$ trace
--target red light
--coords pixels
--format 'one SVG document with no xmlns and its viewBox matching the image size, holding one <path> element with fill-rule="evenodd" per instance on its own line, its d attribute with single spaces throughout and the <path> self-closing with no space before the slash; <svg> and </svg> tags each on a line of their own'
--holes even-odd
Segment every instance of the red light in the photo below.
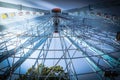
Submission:
<svg viewBox="0 0 120 80">
<path fill-rule="evenodd" d="M 52 12 L 56 13 L 60 13 L 61 11 L 61 9 L 59 8 L 56 8 L 52 9 Z"/>
</svg>

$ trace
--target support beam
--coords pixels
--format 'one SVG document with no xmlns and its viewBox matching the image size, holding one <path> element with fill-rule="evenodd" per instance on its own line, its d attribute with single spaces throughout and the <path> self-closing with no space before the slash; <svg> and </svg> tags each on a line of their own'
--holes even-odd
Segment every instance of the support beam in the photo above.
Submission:
<svg viewBox="0 0 120 80">
<path fill-rule="evenodd" d="M 67 72 L 69 76 L 68 76 L 70 80 L 71 78 L 70 74 L 71 74 L 73 79 L 76 80 L 78 80 L 74 66 L 72 63 L 72 60 L 70 58 L 69 61 L 66 59 L 64 59 L 66 65 L 66 69 L 64 69 L 68 71 Z M 60 38 L 60 41 L 62 49 L 64 56 L 64 58 L 67 58 L 67 53 L 70 53 L 66 50 L 67 48 L 65 42 L 61 37 L 61 34 L 59 34 Z M 70 66 L 72 66 L 73 70 L 72 72 L 72 70 Z"/>
<path fill-rule="evenodd" d="M 4 55 L 0 56 L 0 63 L 9 57 L 13 55 L 19 51 L 22 49 L 20 48 L 26 47 L 32 44 L 41 38 L 34 38 L 33 40 L 29 39 L 27 40 L 22 44 L 16 48 L 12 49 L 8 51 L 3 52 L 3 54 Z M 31 44 L 31 42 L 32 42 L 32 43 Z"/>
<path fill-rule="evenodd" d="M 12 49 L 13 50 L 3 52 L 3 54 L 4 55 L 0 56 L 0 63 L 9 57 L 13 55 L 17 52 L 21 50 L 21 48 L 26 47 L 34 43 L 40 39 L 42 37 L 35 37 L 35 38 L 31 40 L 31 38 L 27 40 L 22 44 L 16 48 Z M 44 33 L 39 36 L 48 36 L 46 35 Z M 31 42 L 32 42 L 32 43 L 31 44 Z"/>
<path fill-rule="evenodd" d="M 72 37 L 72 39 L 77 41 L 77 43 L 81 43 L 81 41 L 83 45 L 88 47 L 91 51 L 95 52 L 95 54 L 100 55 L 104 55 L 100 57 L 103 58 L 110 67 L 112 68 L 117 66 L 120 65 L 120 62 L 117 60 L 113 58 L 107 54 L 105 54 L 105 53 L 101 51 L 96 49 L 96 48 L 91 45 L 86 43 L 86 42 L 81 39 L 74 37 Z M 64 35 L 71 35 L 72 33 L 70 33 L 70 32 L 66 34 L 66 33 L 63 32 Z M 68 30 L 70 30 L 72 32 L 72 30 L 68 28 Z M 75 32 L 74 35 L 76 36 Z"/>
<path fill-rule="evenodd" d="M 90 65 L 91 65 L 94 72 L 101 71 L 102 71 L 102 68 L 99 66 L 97 64 L 91 57 L 87 57 L 85 58 Z M 75 41 L 68 37 L 66 38 L 77 48 L 86 56 L 88 56 L 88 54 L 82 49 L 78 46 L 79 45 L 75 43 Z M 101 77 L 103 74 L 103 72 L 99 72 L 101 73 L 97 73 L 97 76 L 99 80 L 102 80 L 102 77 Z"/>
<path fill-rule="evenodd" d="M 33 71 L 35 69 L 35 67 L 37 65 L 37 62 L 39 65 L 38 61 L 42 53 L 43 52 L 43 57 L 45 57 L 42 60 L 41 64 L 43 65 L 40 67 L 40 69 L 39 69 L 39 74 L 41 74 L 44 66 L 43 66 L 45 64 L 46 56 L 47 56 L 48 51 L 45 52 L 43 52 L 44 51 L 45 45 L 49 51 L 50 44 L 51 44 L 52 38 L 50 38 L 50 40 L 48 38 L 45 43 L 43 44 L 43 46 L 42 46 L 42 50 L 40 50 L 38 57 L 36 58 L 36 60 L 33 66 L 32 69 L 30 72 L 29 76 L 30 76 L 28 79 L 30 80 L 31 79 L 31 77 L 33 75 Z M 38 80 L 40 79 L 40 76 L 38 76 Z M 44 55 L 44 54 L 46 54 Z M 48 40 L 49 40 L 49 41 Z"/>
<path fill-rule="evenodd" d="M 92 51 L 96 53 L 97 54 L 102 55 L 104 56 L 100 56 L 104 59 L 107 60 L 108 63 L 110 67 L 114 67 L 119 65 L 120 63 L 120 62 L 111 57 L 103 52 L 97 49 L 91 45 L 80 39 L 74 37 L 72 38 L 73 40 L 77 39 L 77 43 L 80 43 L 81 42 L 86 46 Z"/>
<path fill-rule="evenodd" d="M 24 58 L 21 58 L 10 68 L 6 71 L 5 72 L 3 75 L 3 79 L 8 79 L 17 68 L 30 56 L 35 50 L 36 49 L 40 47 L 47 39 L 48 38 L 42 38 L 33 48 L 33 49 L 28 51 L 23 57 Z"/>
<path fill-rule="evenodd" d="M 72 68 L 71 67 L 73 68 L 71 69 L 67 72 L 71 72 L 69 71 L 72 70 L 74 71 L 71 71 L 73 74 L 73 78 L 74 80 L 78 80 L 78 77 L 76 72 L 75 67 L 71 58 L 70 58 L 70 54 L 68 50 L 67 51 L 67 46 L 65 41 L 63 37 L 63 39 L 61 38 L 60 38 L 63 51 L 64 51 L 64 47 L 65 48 L 65 52 L 62 53 L 65 54 L 64 57 L 65 58 L 67 58 L 67 53 L 69 58 L 71 59 L 69 59 L 69 63 L 68 60 L 65 59 L 66 67 L 67 69 L 68 66 L 72 66 L 68 68 Z M 68 74 L 70 75 L 70 73 Z M 68 76 L 70 77 L 72 76 Z M 61 36 L 61 35 L 60 34 L 60 36 Z"/>
<path fill-rule="evenodd" d="M 109 35 L 106 36 L 106 34 L 104 34 L 105 36 L 103 36 L 99 34 L 100 32 L 99 33 L 96 33 L 96 31 L 92 30 L 94 32 L 88 31 L 88 32 L 86 32 L 84 30 L 83 31 L 76 31 L 76 33 L 78 36 L 81 36 L 79 38 L 85 38 L 85 39 L 89 39 L 95 41 L 95 39 L 92 39 L 92 38 L 95 38 L 98 39 L 98 41 L 103 42 L 113 47 L 113 48 L 115 48 L 119 50 L 120 49 L 120 45 L 117 44 L 115 42 L 112 41 L 110 37 L 108 37 Z M 101 37 L 105 37 L 105 39 L 101 38 Z M 111 41 L 107 41 L 108 39 L 111 40 Z M 90 35 L 86 35 L 86 33 Z M 99 37 L 96 37 L 96 36 L 99 36 Z M 107 40 L 106 39 L 107 38 Z M 84 31 L 84 32 L 83 31 Z M 85 32 L 85 33 L 84 33 Z"/>
</svg>

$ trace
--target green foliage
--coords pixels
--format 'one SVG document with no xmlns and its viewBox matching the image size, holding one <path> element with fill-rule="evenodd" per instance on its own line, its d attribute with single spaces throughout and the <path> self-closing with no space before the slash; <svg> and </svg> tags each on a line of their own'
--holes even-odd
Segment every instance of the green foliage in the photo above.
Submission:
<svg viewBox="0 0 120 80">
<path fill-rule="evenodd" d="M 47 80 L 59 80 L 60 77 L 60 80 L 68 80 L 68 75 L 67 77 L 65 71 L 64 73 L 63 67 L 59 66 L 57 66 L 47 67 L 41 64 L 40 64 L 36 67 L 38 68 L 33 68 L 33 65 L 31 69 L 30 67 L 27 72 L 25 72 L 27 73 L 21 76 L 17 79 L 15 80 L 29 80 L 27 79 L 34 80 L 43 80 L 47 77 L 45 76 L 48 76 Z"/>
</svg>

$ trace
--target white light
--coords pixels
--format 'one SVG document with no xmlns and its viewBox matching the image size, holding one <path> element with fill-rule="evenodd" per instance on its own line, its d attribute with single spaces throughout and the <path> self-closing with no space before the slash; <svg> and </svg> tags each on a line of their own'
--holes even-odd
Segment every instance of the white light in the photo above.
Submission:
<svg viewBox="0 0 120 80">
<path fill-rule="evenodd" d="M 17 9 L 13 9 L 0 7 L 0 13 L 4 13 L 13 12 L 19 11 Z"/>
</svg>

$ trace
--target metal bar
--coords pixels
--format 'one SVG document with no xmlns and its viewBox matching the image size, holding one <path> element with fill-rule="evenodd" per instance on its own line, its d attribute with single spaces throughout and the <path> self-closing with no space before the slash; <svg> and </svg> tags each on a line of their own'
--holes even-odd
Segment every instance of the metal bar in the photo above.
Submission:
<svg viewBox="0 0 120 80">
<path fill-rule="evenodd" d="M 83 56 L 79 57 L 67 58 L 69 57 L 65 58 L 60 58 L 63 59 L 78 59 L 88 57 L 97 57 L 102 56 L 107 54 L 101 54 L 103 55 L 99 54 L 101 55 L 94 55 L 84 56 L 82 57 Z M 61 59 L 59 58 L 45 58 L 47 59 L 51 59 L 49 60 L 56 59 Z M 14 56 L 17 58 L 24 58 L 22 57 Z M 40 60 L 45 59 L 43 58 L 37 58 Z M 27 58 L 30 59 L 38 59 L 36 58 Z M 78 49 L 77 48 L 77 50 L 78 50 Z M 110 53 L 109 52 L 109 54 L 110 54 Z M 114 53 L 113 52 L 113 54 L 114 54 Z"/>
<path fill-rule="evenodd" d="M 120 62 L 116 60 L 108 55 L 105 55 L 101 56 L 110 67 L 117 66 L 120 64 Z M 89 45 L 84 41 L 82 39 L 75 38 L 77 37 L 73 37 L 71 38 L 75 40 L 76 39 L 77 39 L 77 42 L 80 43 L 81 42 L 86 46 L 92 51 L 96 53 L 97 54 L 104 54 L 106 53 L 99 51 L 101 50 L 98 50 L 95 48 Z M 67 34 L 70 35 L 70 33 Z M 74 34 L 76 35 L 75 32 Z M 71 31 L 72 31 L 72 30 L 71 29 Z"/>
<path fill-rule="evenodd" d="M 77 79 L 75 80 L 78 80 L 78 78 L 76 74 L 77 74 L 73 63 L 72 59 L 70 59 L 71 64 L 73 68 L 75 78 Z M 70 54 L 67 48 L 67 46 L 64 39 L 62 40 L 64 41 L 62 41 L 65 46 L 66 50 L 66 53 L 68 53 L 68 57 L 70 58 Z"/>
<path fill-rule="evenodd" d="M 95 32 L 97 31 L 92 30 L 92 33 L 89 29 L 87 32 L 86 31 L 82 30 L 84 31 L 84 32 L 83 32 L 81 31 L 76 31 L 76 33 L 80 38 L 84 38 L 83 37 L 87 39 L 88 39 L 88 38 L 92 40 L 104 42 L 109 45 L 115 48 L 120 49 L 120 45 L 119 45 L 114 42 L 115 43 L 111 43 L 114 41 L 110 42 L 112 41 L 107 41 L 107 40 L 100 38 L 102 37 L 109 38 L 107 39 L 111 40 L 111 37 L 108 37 L 109 35 L 104 34 L 105 36 L 98 34 L 101 32 L 97 33 Z M 92 39 L 92 37 L 97 39 L 99 40 Z M 100 37 L 95 37 L 96 35 Z M 85 32 L 85 33 L 84 35 L 84 33 Z M 90 35 L 87 35 L 88 34 Z"/>
<path fill-rule="evenodd" d="M 60 62 L 61 58 L 62 58 L 64 57 L 64 53 L 56 63 L 54 66 L 55 66 Z M 45 80 L 47 80 L 47 79 L 51 73 L 52 71 L 53 73 L 54 67 L 50 72 L 45 78 Z"/>
<path fill-rule="evenodd" d="M 61 45 L 64 56 L 64 58 L 66 58 L 66 52 L 63 46 L 63 41 L 62 43 L 61 35 L 59 34 Z M 69 63 L 68 65 L 67 60 L 68 59 L 64 59 L 65 61 L 67 71 L 69 75 L 70 75 L 70 72 L 68 68 Z M 69 77 L 68 75 L 69 79 L 70 79 L 70 76 Z"/>
<path fill-rule="evenodd" d="M 42 48 L 42 50 L 41 49 L 39 54 L 32 68 L 32 71 L 30 72 L 30 75 L 32 75 L 32 72 L 35 67 L 35 65 L 38 63 L 38 60 L 39 60 L 40 56 L 42 54 L 42 51 L 44 51 L 44 48 L 45 48 L 45 44 L 47 44 L 47 49 L 49 49 L 52 40 L 52 38 L 50 40 L 49 44 L 48 42 L 45 42 Z M 45 54 L 45 57 L 42 59 L 42 63 L 41 64 L 44 65 L 47 54 L 48 52 L 47 50 Z M 39 74 L 41 74 L 43 67 L 42 65 L 39 72 Z M 39 76 L 38 76 L 38 79 L 39 79 Z M 28 78 L 30 79 L 31 77 Z M 43 53 L 44 54 L 44 52 Z M 44 56 L 44 55 L 43 55 Z"/>
<path fill-rule="evenodd" d="M 20 58 L 13 66 L 6 71 L 5 72 L 3 75 L 3 79 L 8 79 L 9 76 L 12 75 L 12 74 L 24 61 L 34 52 L 36 48 L 38 48 L 41 44 L 42 46 L 42 42 L 43 43 L 48 39 L 46 38 L 42 38 L 33 48 L 34 50 L 29 50 L 24 56 L 24 58 Z"/>
<path fill-rule="evenodd" d="M 120 45 L 116 44 L 115 42 L 113 43 L 109 41 L 108 43 L 105 39 L 102 39 L 102 38 L 97 38 L 96 36 L 95 38 L 99 39 L 100 41 L 102 41 L 106 43 L 109 45 L 113 46 L 114 47 L 118 49 L 120 49 Z M 100 34 L 96 33 L 96 31 L 93 31 L 94 33 L 91 32 L 89 31 L 89 34 L 91 36 L 94 37 L 95 35 L 101 36 Z M 106 34 L 103 34 L 107 36 L 102 36 L 103 37 L 111 39 L 111 37 L 109 37 L 109 35 Z M 86 35 L 85 35 L 87 37 Z M 99 33 L 100 33 L 100 32 Z M 116 45 L 115 44 L 116 44 Z"/>
<path fill-rule="evenodd" d="M 44 43 L 41 50 L 40 51 L 38 57 L 37 57 L 35 62 L 30 73 L 30 76 L 32 76 L 33 72 L 33 71 L 35 68 L 36 64 L 37 64 L 40 57 L 43 51 L 43 49 L 45 45 L 46 42 L 44 42 Z M 30 79 L 31 77 L 28 78 Z"/>
<path fill-rule="evenodd" d="M 87 39 L 89 38 L 91 40 L 98 42 L 103 42 L 107 44 L 116 49 L 118 49 L 115 51 L 119 51 L 120 47 L 119 46 L 114 44 L 114 43 L 106 41 L 106 40 L 99 38 L 95 37 L 92 35 L 91 36 L 91 37 L 89 37 L 90 36 L 85 35 L 84 34 L 84 38 L 88 38 Z M 90 45 L 95 47 L 96 49 L 105 53 L 105 52 L 98 47 L 95 46 L 97 45 L 87 42 L 86 40 L 86 43 L 90 44 Z M 108 55 L 114 59 L 117 60 L 119 59 L 115 57 L 106 52 L 105 56 L 107 54 Z M 90 38 L 93 37 L 95 38 L 99 39 L 97 40 Z M 81 37 L 77 37 L 78 39 L 83 37 L 83 36 L 82 34 Z M 89 34 L 90 34 L 90 33 L 89 32 Z"/>
<path fill-rule="evenodd" d="M 35 37 L 35 38 L 31 40 L 31 38 L 27 40 L 22 44 L 16 48 L 9 51 L 5 51 L 1 57 L 0 55 L 0 63 L 3 61 L 7 58 L 11 56 L 12 55 L 13 55 L 20 50 L 21 50 L 22 47 L 26 47 L 32 44 L 41 38 L 39 37 Z M 44 34 L 44 33 L 42 34 L 40 35 L 42 36 L 48 36 Z M 32 42 L 32 43 L 31 44 L 31 42 Z"/>
<path fill-rule="evenodd" d="M 21 50 L 22 46 L 26 47 L 30 45 L 31 45 L 31 41 L 30 40 L 32 39 L 27 39 L 29 40 L 25 40 L 27 41 L 25 42 L 16 48 L 13 49 L 8 51 L 5 51 L 1 57 L 0 58 L 0 63 L 12 55 L 13 55 L 20 50 Z M 32 44 L 38 40 L 41 38 L 34 38 Z"/>
<path fill-rule="evenodd" d="M 46 58 L 48 51 L 44 52 L 46 53 L 43 52 L 43 56 L 45 58 L 43 59 L 41 64 L 44 65 L 45 63 Z M 47 49 L 49 49 L 52 39 L 51 37 L 49 44 L 48 42 L 47 45 Z M 43 67 L 42 65 L 40 72 L 40 74 L 41 74 Z"/>
<path fill-rule="evenodd" d="M 107 60 L 110 64 L 108 65 L 112 67 L 114 66 L 118 66 L 119 63 L 120 65 L 120 62 L 118 61 L 106 54 L 107 55 L 100 56 L 104 58 L 103 59 Z M 92 45 L 86 42 L 81 40 L 82 39 L 78 39 L 79 41 L 77 42 L 81 41 L 85 44 L 84 45 L 88 46 L 90 50 L 91 49 L 93 52 L 94 50 L 96 54 L 105 54 L 105 53 L 94 47 L 92 47 Z"/>
<path fill-rule="evenodd" d="M 98 67 L 96 63 L 92 58 L 88 57 L 86 57 L 86 61 L 87 59 L 88 63 L 90 63 L 90 65 L 94 68 L 92 68 L 94 72 L 101 70 L 103 68 Z M 76 47 L 85 55 L 88 56 L 88 54 L 86 54 L 86 52 L 81 49 L 78 45 L 78 44 L 75 43 L 71 38 L 67 37 L 68 40 Z M 99 74 L 97 74 L 97 77 L 100 79 L 98 80 L 102 80 L 101 75 L 103 74 L 101 73 Z"/>
</svg>

